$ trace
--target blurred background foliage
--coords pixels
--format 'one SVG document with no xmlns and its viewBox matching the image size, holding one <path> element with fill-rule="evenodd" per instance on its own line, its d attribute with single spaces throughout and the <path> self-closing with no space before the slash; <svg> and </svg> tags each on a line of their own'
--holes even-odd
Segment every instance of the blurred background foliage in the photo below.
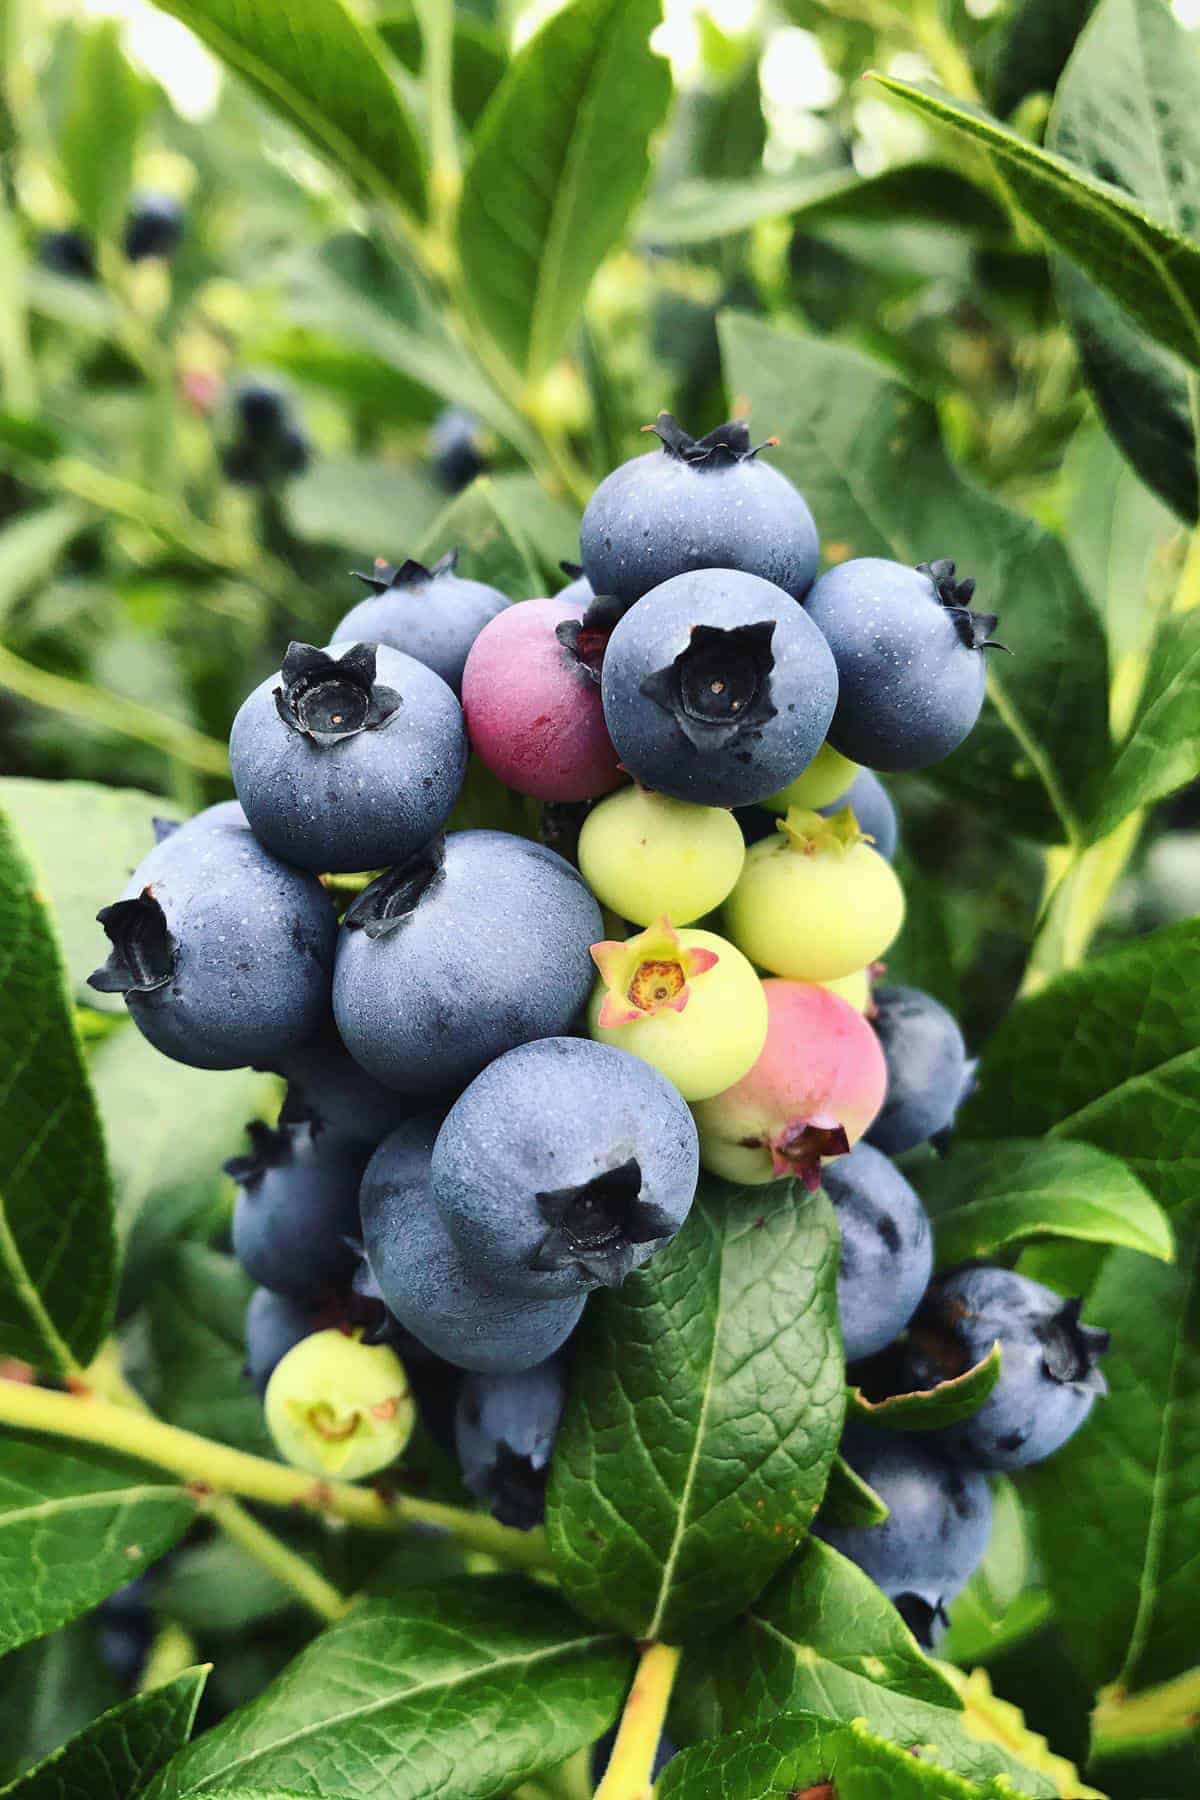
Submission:
<svg viewBox="0 0 1200 1800">
<path fill-rule="evenodd" d="M 4 800 L 49 871 L 75 979 L 95 961 L 91 913 L 142 853 L 150 809 L 177 816 L 228 794 L 225 742 L 233 711 L 293 637 L 320 643 L 357 594 L 351 571 L 462 547 L 462 566 L 519 599 L 561 587 L 587 494 L 663 408 L 700 434 L 753 397 L 755 426 L 815 505 L 842 478 L 866 521 L 859 546 L 825 535 L 827 560 L 854 552 L 900 517 L 940 534 L 912 557 L 968 556 L 955 539 L 959 511 L 1021 602 L 1028 659 L 1044 591 L 1054 631 L 1078 634 L 1078 691 L 1042 703 L 1045 734 L 1083 792 L 1091 746 L 1129 727 L 1160 619 L 1195 570 L 1187 555 L 1197 505 L 1190 377 L 1154 343 L 1115 356 L 1114 303 L 1045 249 L 989 162 L 893 103 L 863 72 L 936 82 L 1039 142 L 1054 125 L 1050 101 L 1093 4 L 1082 0 L 671 0 L 620 106 L 599 122 L 582 205 L 597 209 L 598 266 L 564 259 L 530 319 L 504 279 L 537 215 L 455 212 L 467 135 L 502 128 L 488 103 L 554 0 L 464 0 L 444 13 L 455 56 L 449 115 L 426 81 L 418 5 L 358 0 L 350 7 L 377 42 L 386 89 L 342 94 L 337 155 L 320 156 L 311 122 L 227 73 L 177 19 L 138 0 L 1 0 L 0 177 L 0 758 Z M 1085 903 L 1059 918 L 1042 901 L 1064 869 L 1054 813 L 1015 764 L 993 785 L 986 728 L 977 760 L 891 783 L 902 815 L 909 921 L 890 968 L 955 1007 L 977 1047 L 1025 985 L 1077 957 L 1097 921 L 1100 946 L 1200 910 L 1200 813 L 1191 784 L 1196 743 L 1095 854 Z M 261 1421 L 239 1386 L 241 1277 L 204 1261 L 225 1201 L 213 1172 L 264 1095 L 253 1073 L 213 1078 L 165 1062 L 98 1011 L 83 1016 L 117 1178 L 125 1268 L 127 1347 L 167 1417 L 261 1449 Z M 1015 1501 L 947 1648 L 965 1663 L 990 1662 L 995 1683 L 1069 1754 L 1084 1754 L 1092 1693 L 1061 1652 Z M 189 1544 L 158 1583 L 160 1667 L 220 1644 L 206 1717 L 237 1703 L 291 1656 L 308 1629 L 279 1590 L 224 1567 L 228 1544 Z M 0 1700 L 0 1775 L 25 1766 L 106 1703 L 85 1622 L 10 1659 Z M 248 383 L 283 395 L 291 451 L 247 464 L 243 421 Z M 1154 1762 L 1111 1765 L 1113 1795 L 1192 1793 L 1190 1750 Z M 430 151 L 429 206 L 378 117 L 394 84 Z M 169 254 L 133 254 L 128 222 L 149 195 L 178 204 L 183 229 Z M 919 456 L 889 431 L 890 375 L 918 394 Z M 832 398 L 820 416 L 794 400 L 826 371 Z M 1176 0 L 1171 17 L 1181 35 L 1200 22 L 1198 0 Z M 979 489 L 1033 522 L 1010 532 Z M 754 322 L 799 336 L 757 340 Z M 827 357 L 862 352 L 875 370 Z"/>
</svg>

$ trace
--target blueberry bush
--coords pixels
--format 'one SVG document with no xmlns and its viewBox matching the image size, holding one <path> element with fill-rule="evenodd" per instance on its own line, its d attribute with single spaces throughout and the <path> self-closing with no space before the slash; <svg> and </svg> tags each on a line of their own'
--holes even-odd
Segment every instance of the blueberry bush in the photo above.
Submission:
<svg viewBox="0 0 1200 1800">
<path fill-rule="evenodd" d="M 1184 1800 L 1200 1788 L 1200 1324 L 1195 1285 L 1200 1154 L 1200 13 L 1190 0 L 174 0 L 90 6 L 7 0 L 0 39 L 0 1796 L 169 1800 L 584 1800 Z"/>
</svg>

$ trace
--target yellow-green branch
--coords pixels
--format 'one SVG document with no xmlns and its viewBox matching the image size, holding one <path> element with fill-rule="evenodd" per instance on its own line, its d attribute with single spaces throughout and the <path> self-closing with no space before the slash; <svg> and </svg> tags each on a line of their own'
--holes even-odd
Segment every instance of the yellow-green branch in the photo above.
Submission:
<svg viewBox="0 0 1200 1800">
<path fill-rule="evenodd" d="M 634 1681 L 627 1697 L 609 1763 L 594 1800 L 652 1800 L 653 1768 L 682 1651 L 668 1644 L 656 1643 L 644 1648 Z"/>
</svg>

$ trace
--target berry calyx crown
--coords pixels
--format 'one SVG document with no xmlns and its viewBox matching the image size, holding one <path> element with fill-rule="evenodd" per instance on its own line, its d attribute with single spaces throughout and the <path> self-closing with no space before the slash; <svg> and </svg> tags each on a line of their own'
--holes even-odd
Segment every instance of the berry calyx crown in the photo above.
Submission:
<svg viewBox="0 0 1200 1800">
<path fill-rule="evenodd" d="M 859 844 L 874 845 L 874 838 L 860 829 L 852 807 L 848 805 L 829 817 L 810 809 L 790 807 L 785 817 L 776 821 L 776 829 L 781 835 L 788 850 L 811 856 L 826 854 L 843 856 Z"/>
<path fill-rule="evenodd" d="M 407 860 L 378 877 L 356 898 L 343 916 L 342 926 L 349 931 L 362 930 L 368 939 L 375 940 L 401 927 L 414 914 L 426 893 L 443 876 L 445 844 L 444 837 L 439 837 Z"/>
<path fill-rule="evenodd" d="M 641 1199 L 642 1170 L 634 1157 L 577 1185 L 536 1193 L 535 1201 L 542 1219 L 550 1228 L 534 1255 L 533 1267 L 542 1270 L 557 1270 L 578 1266 L 602 1285 L 616 1288 L 631 1271 L 637 1246 L 668 1236 L 671 1226 L 661 1209 Z"/>
<path fill-rule="evenodd" d="M 639 693 L 671 714 L 685 739 L 697 750 L 720 749 L 744 736 L 759 736 L 759 728 L 776 715 L 770 679 L 775 663 L 772 644 L 776 620 L 770 619 L 727 629 L 699 623 L 691 628 L 688 643 L 668 665 L 643 679 Z"/>
<path fill-rule="evenodd" d="M 282 723 L 320 748 L 328 747 L 360 733 L 385 726 L 403 704 L 400 693 L 376 680 L 377 646 L 364 643 L 353 644 L 338 658 L 312 645 L 291 642 L 281 670 L 281 684 L 272 693 Z"/>
<path fill-rule="evenodd" d="M 1043 1347 L 1043 1365 L 1047 1376 L 1058 1384 L 1076 1386 L 1089 1393 L 1102 1394 L 1107 1393 L 1107 1383 L 1097 1361 L 1110 1347 L 1110 1333 L 1103 1329 L 1084 1325 L 1081 1320 L 1082 1298 L 1072 1298 L 1065 1301 L 1061 1309 L 1037 1328 L 1037 1335 Z"/>
<path fill-rule="evenodd" d="M 269 1171 L 284 1166 L 291 1161 L 294 1151 L 295 1127 L 284 1123 L 274 1129 L 263 1121 L 257 1119 L 248 1122 L 245 1128 L 250 1144 L 248 1151 L 227 1160 L 223 1169 L 245 1190 L 251 1192 L 258 1188 Z"/>
<path fill-rule="evenodd" d="M 850 1150 L 848 1135 L 843 1125 L 830 1115 L 815 1114 L 810 1117 L 790 1121 L 764 1145 L 771 1153 L 773 1175 L 777 1178 L 790 1176 L 802 1182 L 809 1192 L 816 1192 L 820 1186 L 822 1161 L 845 1154 Z M 760 1147 L 761 1139 L 749 1140 L 752 1147 Z"/>
<path fill-rule="evenodd" d="M 108 960 L 88 977 L 88 985 L 98 992 L 126 995 L 151 993 L 167 985 L 175 974 L 179 959 L 179 944 L 168 927 L 165 914 L 150 886 L 135 897 L 118 901 L 102 909 L 96 916 L 109 938 L 111 948 Z"/>
<path fill-rule="evenodd" d="M 679 933 L 665 914 L 660 920 L 626 941 L 603 941 L 592 946 L 590 952 L 606 991 L 597 1022 L 603 1030 L 634 1023 L 667 1011 L 683 1013 L 691 996 L 693 982 L 718 964 L 718 953 L 700 946 L 684 946 Z"/>
<path fill-rule="evenodd" d="M 936 599 L 950 615 L 959 638 L 967 648 L 977 650 L 998 649 L 1012 655 L 1008 647 L 993 639 L 992 634 L 998 623 L 998 615 L 972 611 L 969 605 L 977 586 L 974 577 L 956 578 L 955 560 L 944 558 L 916 565 L 917 572 L 927 576 L 933 586 Z"/>
<path fill-rule="evenodd" d="M 556 639 L 590 679 L 598 686 L 601 680 L 603 661 L 611 633 L 628 608 L 627 604 L 612 596 L 596 596 L 588 604 L 580 619 L 568 618 L 560 621 L 554 629 Z"/>
<path fill-rule="evenodd" d="M 457 547 L 447 552 L 431 568 L 414 559 L 407 559 L 398 567 L 391 565 L 383 558 L 377 558 L 372 572 L 352 571 L 356 579 L 362 581 L 378 595 L 391 591 L 419 586 L 455 572 L 459 551 Z"/>
<path fill-rule="evenodd" d="M 660 412 L 654 424 L 642 428 L 658 437 L 666 454 L 692 465 L 725 466 L 734 463 L 752 460 L 764 449 L 775 446 L 779 440 L 773 437 L 756 446 L 752 446 L 748 428 L 744 420 L 733 419 L 725 422 L 701 439 L 693 438 L 669 412 Z"/>
</svg>

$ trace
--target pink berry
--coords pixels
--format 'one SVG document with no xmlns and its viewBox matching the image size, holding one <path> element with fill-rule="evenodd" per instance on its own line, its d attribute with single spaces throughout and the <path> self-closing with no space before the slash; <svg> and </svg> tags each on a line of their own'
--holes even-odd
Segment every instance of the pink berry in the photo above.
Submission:
<svg viewBox="0 0 1200 1800">
<path fill-rule="evenodd" d="M 595 665 L 599 658 L 585 633 L 563 633 L 578 640 L 576 649 L 556 635 L 557 626 L 583 621 L 585 604 L 558 597 L 519 602 L 493 618 L 473 642 L 462 677 L 462 700 L 472 747 L 489 769 L 510 789 L 549 802 L 573 802 L 599 797 L 617 787 L 621 779 L 617 755 L 607 731 Z"/>
<path fill-rule="evenodd" d="M 886 1066 L 876 1034 L 858 1011 L 820 985 L 772 978 L 762 983 L 768 1004 L 768 1034 L 760 1057 L 748 1074 L 725 1092 L 692 1108 L 700 1134 L 702 1164 L 712 1172 L 738 1182 L 761 1183 L 792 1174 L 814 1190 L 819 1185 L 822 1159 L 845 1153 L 861 1138 L 882 1107 L 886 1089 Z"/>
</svg>

